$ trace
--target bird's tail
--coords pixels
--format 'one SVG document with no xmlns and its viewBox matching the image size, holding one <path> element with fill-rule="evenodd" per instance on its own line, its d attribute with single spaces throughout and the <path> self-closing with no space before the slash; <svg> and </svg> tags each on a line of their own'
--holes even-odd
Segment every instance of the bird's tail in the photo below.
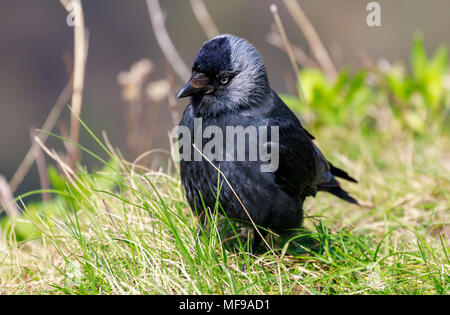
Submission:
<svg viewBox="0 0 450 315">
<path fill-rule="evenodd" d="M 326 191 L 348 202 L 359 205 L 359 203 L 356 199 L 351 196 L 344 190 L 339 186 L 329 187 L 320 187 L 319 185 L 319 190 L 324 191 Z"/>
<path fill-rule="evenodd" d="M 353 178 L 346 172 L 338 168 L 333 166 L 330 162 L 328 162 L 330 166 L 330 172 L 335 176 L 352 182 L 357 183 L 359 182 Z"/>
<path fill-rule="evenodd" d="M 358 182 L 353 178 L 346 172 L 334 166 L 328 162 L 320 150 L 315 146 L 314 146 L 316 153 L 316 160 L 318 172 L 316 180 L 317 190 L 322 191 L 326 191 L 348 202 L 359 205 L 358 201 L 341 188 L 336 178 L 337 177 L 356 183 Z"/>
</svg>

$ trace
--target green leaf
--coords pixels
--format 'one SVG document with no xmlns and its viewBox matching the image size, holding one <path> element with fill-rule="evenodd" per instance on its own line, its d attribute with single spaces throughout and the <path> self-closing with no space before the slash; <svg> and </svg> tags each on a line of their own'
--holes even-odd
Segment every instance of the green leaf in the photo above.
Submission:
<svg viewBox="0 0 450 315">
<path fill-rule="evenodd" d="M 423 35 L 424 34 L 418 33 L 414 35 L 413 46 L 412 50 L 411 63 L 412 68 L 414 77 L 418 78 L 422 77 L 425 71 L 426 66 L 427 62 L 427 57 L 425 48 L 424 44 Z"/>
<path fill-rule="evenodd" d="M 280 97 L 293 112 L 298 115 L 302 114 L 304 110 L 304 104 L 300 101 L 298 97 L 290 95 L 291 94 L 280 94 Z"/>
</svg>

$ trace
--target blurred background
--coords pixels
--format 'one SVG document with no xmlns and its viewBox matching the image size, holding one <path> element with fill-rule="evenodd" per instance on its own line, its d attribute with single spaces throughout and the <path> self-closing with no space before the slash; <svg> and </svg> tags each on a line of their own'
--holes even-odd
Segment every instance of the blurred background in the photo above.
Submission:
<svg viewBox="0 0 450 315">
<path fill-rule="evenodd" d="M 73 57 L 73 28 L 66 24 L 67 13 L 58 1 L 40 0 L 2 0 L 0 7 L 0 173 L 10 180 L 31 145 L 30 128 L 40 128 L 67 82 Z M 145 0 L 83 0 L 86 25 L 89 30 L 89 44 L 83 101 L 82 118 L 97 135 L 106 130 L 113 145 L 125 151 L 126 143 L 126 118 L 127 104 L 123 101 L 122 92 L 116 76 L 122 71 L 128 71 L 131 65 L 143 58 L 150 59 L 154 66 L 148 81 L 166 79 L 169 67 L 153 33 Z M 420 30 L 424 35 L 427 52 L 433 52 L 441 43 L 448 44 L 450 40 L 450 2 L 445 0 L 412 0 L 378 1 L 381 5 L 381 27 L 369 27 L 366 22 L 368 1 L 360 0 L 300 0 L 301 5 L 330 53 L 334 63 L 339 68 L 346 67 L 354 71 L 362 67 L 357 55 L 363 51 L 374 60 L 382 58 L 392 62 L 402 59 L 407 66 L 414 32 Z M 281 1 L 275 0 L 206 0 L 205 4 L 220 31 L 244 37 L 256 46 L 265 60 L 272 86 L 278 92 L 289 92 L 287 80 L 292 74 L 292 69 L 286 54 L 281 50 L 268 43 L 267 36 L 270 32 L 273 21 L 269 5 L 273 3 L 278 5 L 281 17 L 291 42 L 309 53 L 308 43 Z M 161 1 L 161 6 L 166 15 L 166 25 L 173 42 L 185 62 L 190 65 L 202 44 L 207 38 L 194 15 L 189 1 L 183 0 Z M 167 148 L 169 143 L 167 133 L 173 126 L 168 103 L 164 101 L 149 123 L 153 124 L 153 140 L 146 143 L 153 148 Z M 17 190 L 16 195 L 39 187 L 39 179 L 35 165 Z M 67 108 L 54 131 L 59 132 L 69 125 L 69 111 Z M 89 148 L 92 141 L 82 132 L 80 142 Z M 173 73 L 174 89 L 180 88 L 183 82 Z M 49 139 L 49 147 L 61 148 L 60 141 Z M 176 103 L 180 115 L 187 103 L 183 100 Z M 89 157 L 83 155 L 83 164 L 93 165 Z M 142 152 L 151 148 L 143 147 Z"/>
</svg>

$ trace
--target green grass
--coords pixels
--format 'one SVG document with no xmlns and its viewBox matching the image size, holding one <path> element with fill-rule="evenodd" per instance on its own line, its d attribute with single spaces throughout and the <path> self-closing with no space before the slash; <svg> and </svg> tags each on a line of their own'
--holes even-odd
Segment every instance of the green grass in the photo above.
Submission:
<svg viewBox="0 0 450 315">
<path fill-rule="evenodd" d="M 272 249 L 256 256 L 249 253 L 248 232 L 243 226 L 231 222 L 219 214 L 222 208 L 209 209 L 208 226 L 196 242 L 197 221 L 186 203 L 177 171 L 147 171 L 126 163 L 120 156 L 98 141 L 104 151 L 101 160 L 112 160 L 101 171 L 91 174 L 84 170 L 69 175 L 67 182 L 55 188 L 52 203 L 23 205 L 25 215 L 2 225 L 0 260 L 0 293 L 13 294 L 267 294 L 448 294 L 450 290 L 450 249 L 448 237 L 450 230 L 450 138 L 436 131 L 432 136 L 417 139 L 407 132 L 394 135 L 372 134 L 335 127 L 324 127 L 314 131 L 321 147 L 334 164 L 347 170 L 361 181 L 357 184 L 343 184 L 346 188 L 366 205 L 360 208 L 323 193 L 305 203 L 306 218 L 303 227 L 292 239 L 266 238 Z M 244 263 L 248 271 L 240 271 Z"/>
<path fill-rule="evenodd" d="M 317 138 L 320 147 L 333 164 L 344 169 L 359 180 L 359 184 L 343 183 L 345 189 L 362 201 L 363 207 L 351 205 L 325 193 L 307 201 L 304 207 L 306 215 L 304 225 L 289 238 L 268 235 L 266 252 L 256 255 L 249 253 L 250 232 L 242 225 L 222 216 L 223 209 L 218 203 L 214 209 L 206 209 L 208 223 L 203 234 L 196 240 L 197 221 L 185 200 L 176 165 L 169 158 L 164 171 L 150 171 L 127 162 L 105 141 L 100 141 L 85 124 L 81 123 L 102 153 L 93 153 L 90 148 L 78 147 L 104 166 L 99 172 L 89 172 L 83 167 L 73 170 L 61 164 L 61 160 L 52 150 L 48 151 L 62 171 L 53 167 L 49 169 L 53 198 L 50 202 L 24 203 L 18 200 L 24 210 L 23 217 L 2 219 L 0 226 L 0 294 L 283 294 L 448 294 L 450 290 L 450 216 L 450 89 L 448 83 L 450 77 L 447 48 L 441 46 L 431 58 L 427 56 L 422 36 L 417 35 L 413 43 L 409 70 L 398 62 L 387 69 L 365 69 L 353 75 L 343 69 L 335 82 L 330 82 L 318 69 L 303 69 L 300 76 L 309 107 L 293 96 L 282 95 L 286 102 L 297 114 L 304 114 L 306 108 L 311 109 L 307 126 Z M 37 190 L 26 195 L 41 194 Z M 221 185 L 229 185 L 222 178 Z"/>
</svg>

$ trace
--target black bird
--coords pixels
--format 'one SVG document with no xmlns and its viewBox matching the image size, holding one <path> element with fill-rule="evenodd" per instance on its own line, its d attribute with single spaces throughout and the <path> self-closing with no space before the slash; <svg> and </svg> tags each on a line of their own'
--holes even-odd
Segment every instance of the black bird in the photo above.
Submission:
<svg viewBox="0 0 450 315">
<path fill-rule="evenodd" d="M 202 156 L 194 161 L 195 149 L 187 155 L 191 158 L 180 161 L 181 178 L 191 209 L 200 214 L 206 206 L 213 209 L 216 204 L 218 177 L 218 168 L 227 179 L 238 196 L 238 199 L 228 184 L 221 185 L 218 200 L 228 217 L 249 221 L 248 215 L 239 200 L 240 199 L 250 215 L 255 224 L 282 234 L 299 227 L 303 218 L 303 203 L 306 197 L 315 196 L 318 191 L 326 191 L 351 203 L 358 204 L 356 200 L 340 187 L 336 177 L 355 182 L 346 172 L 331 165 L 313 142 L 314 137 L 304 129 L 298 119 L 270 86 L 263 59 L 253 45 L 241 38 L 229 34 L 218 36 L 204 43 L 193 64 L 191 78 L 178 94 L 178 98 L 190 96 L 192 100 L 185 110 L 180 125 L 190 131 L 189 146 L 194 142 L 196 132 L 202 133 L 208 126 L 215 126 L 223 131 L 225 136 L 227 126 L 258 127 L 263 126 L 278 127 L 279 140 L 270 138 L 264 145 L 278 152 L 278 168 L 272 172 L 260 171 L 264 161 L 216 159 L 207 160 Z M 231 151 L 223 143 L 223 147 L 216 147 L 213 153 L 221 152 L 226 157 Z M 258 233 L 254 233 L 253 249 L 259 245 L 261 238 Z M 194 121 L 201 118 L 201 126 L 196 127 Z M 182 147 L 180 153 L 184 152 L 190 148 Z M 245 152 L 248 156 L 249 150 L 247 146 Z"/>
</svg>

